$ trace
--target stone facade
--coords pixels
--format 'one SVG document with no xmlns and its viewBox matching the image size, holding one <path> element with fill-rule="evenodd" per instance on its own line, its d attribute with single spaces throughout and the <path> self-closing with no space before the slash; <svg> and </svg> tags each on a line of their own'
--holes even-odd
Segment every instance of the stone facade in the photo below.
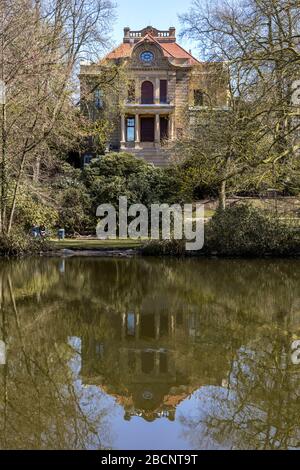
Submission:
<svg viewBox="0 0 300 470">
<path fill-rule="evenodd" d="M 176 32 L 174 27 L 162 32 L 150 26 L 140 31 L 135 31 L 125 28 L 123 43 L 109 54 L 98 64 L 82 64 L 80 74 L 82 93 L 89 94 L 90 119 L 97 119 L 107 111 L 111 125 L 110 141 L 107 146 L 112 150 L 127 151 L 158 166 L 168 166 L 172 152 L 172 144 L 189 129 L 191 115 L 196 111 L 206 106 L 221 107 L 227 106 L 226 74 L 224 65 L 200 62 L 176 43 Z M 116 67 L 122 69 L 123 80 L 118 92 L 112 98 L 110 90 L 105 91 L 96 85 L 98 76 Z"/>
</svg>

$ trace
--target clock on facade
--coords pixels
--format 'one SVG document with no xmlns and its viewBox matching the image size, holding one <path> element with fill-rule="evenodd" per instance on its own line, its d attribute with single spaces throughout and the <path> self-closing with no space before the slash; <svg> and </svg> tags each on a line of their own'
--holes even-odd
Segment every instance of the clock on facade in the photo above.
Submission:
<svg viewBox="0 0 300 470">
<path fill-rule="evenodd" d="M 143 51 L 145 52 L 142 52 L 140 56 L 141 60 L 145 63 L 151 63 L 154 59 L 154 54 L 152 52 L 148 51 Z"/>
</svg>

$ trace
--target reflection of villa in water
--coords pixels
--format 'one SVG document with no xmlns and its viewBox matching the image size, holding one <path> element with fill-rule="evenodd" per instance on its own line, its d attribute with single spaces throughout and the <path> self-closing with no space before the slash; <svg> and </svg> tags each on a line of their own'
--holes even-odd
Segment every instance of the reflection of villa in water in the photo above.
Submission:
<svg viewBox="0 0 300 470">
<path fill-rule="evenodd" d="M 112 328 L 113 339 L 101 341 L 89 334 L 82 338 L 82 369 L 81 373 L 84 383 L 99 385 L 107 393 L 115 397 L 125 410 L 125 419 L 129 419 L 133 416 L 142 416 L 149 421 L 161 417 L 166 417 L 170 420 L 175 419 L 175 411 L 178 404 L 200 386 L 199 381 L 192 383 L 190 363 L 191 357 L 191 347 L 199 335 L 199 327 L 197 323 L 198 315 L 192 313 L 188 314 L 156 313 L 158 314 L 128 312 L 114 318 Z M 180 343 L 186 345 L 181 348 Z"/>
</svg>

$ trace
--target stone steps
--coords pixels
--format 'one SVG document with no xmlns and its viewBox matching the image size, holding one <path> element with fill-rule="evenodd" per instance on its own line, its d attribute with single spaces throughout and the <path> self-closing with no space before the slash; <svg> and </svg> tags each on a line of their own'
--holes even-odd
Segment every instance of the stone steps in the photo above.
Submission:
<svg viewBox="0 0 300 470">
<path fill-rule="evenodd" d="M 169 160 L 170 154 L 168 151 L 161 149 L 149 148 L 141 150 L 137 150 L 133 149 L 131 153 L 137 157 L 142 158 L 149 163 L 151 163 L 155 166 L 162 167 L 167 167 L 169 164 Z"/>
</svg>

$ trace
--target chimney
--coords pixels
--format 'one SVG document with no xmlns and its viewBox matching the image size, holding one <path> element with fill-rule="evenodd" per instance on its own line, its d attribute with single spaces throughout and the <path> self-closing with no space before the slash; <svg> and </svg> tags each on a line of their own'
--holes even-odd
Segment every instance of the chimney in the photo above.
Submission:
<svg viewBox="0 0 300 470">
<path fill-rule="evenodd" d="M 171 37 L 175 37 L 176 35 L 176 28 L 174 27 L 170 27 L 169 30 L 169 34 Z"/>
<path fill-rule="evenodd" d="M 130 28 L 128 27 L 124 27 L 124 38 L 129 38 Z"/>
</svg>

